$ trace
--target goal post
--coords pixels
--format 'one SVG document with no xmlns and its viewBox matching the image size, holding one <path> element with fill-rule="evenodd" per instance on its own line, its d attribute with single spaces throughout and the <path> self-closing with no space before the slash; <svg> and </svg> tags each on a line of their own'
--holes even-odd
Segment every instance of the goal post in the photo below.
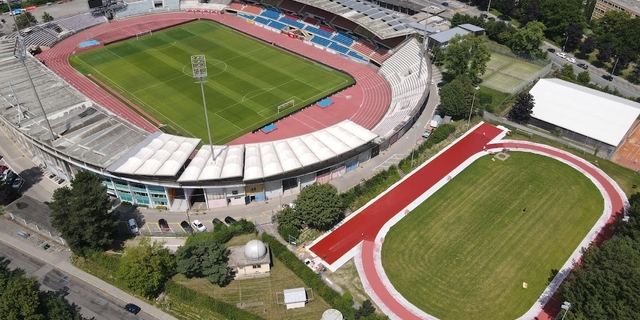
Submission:
<svg viewBox="0 0 640 320">
<path fill-rule="evenodd" d="M 278 109 L 278 113 L 279 113 L 284 110 L 291 108 L 295 106 L 295 100 L 290 100 L 278 106 L 277 111 Z"/>
<path fill-rule="evenodd" d="M 138 39 L 143 36 L 150 35 L 152 35 L 152 31 L 151 30 L 147 30 L 147 31 L 140 32 L 135 35 L 136 37 L 136 39 Z"/>
</svg>

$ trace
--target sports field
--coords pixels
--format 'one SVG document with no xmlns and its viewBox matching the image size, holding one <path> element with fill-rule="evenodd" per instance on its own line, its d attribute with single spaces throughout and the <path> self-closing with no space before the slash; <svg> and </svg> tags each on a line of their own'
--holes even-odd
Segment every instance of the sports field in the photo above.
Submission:
<svg viewBox="0 0 640 320">
<path fill-rule="evenodd" d="M 166 131 L 199 138 L 208 143 L 200 85 L 192 78 L 191 56 L 205 54 L 207 62 L 208 80 L 204 85 L 213 144 L 222 144 L 253 130 L 258 129 L 285 115 L 310 104 L 354 83 L 351 77 L 320 64 L 299 57 L 211 21 L 199 21 L 117 43 L 70 57 L 71 64 L 82 73 L 95 76 L 168 127 Z M 294 105 L 278 112 L 278 106 L 294 99 Z"/>
<path fill-rule="evenodd" d="M 492 52 L 490 61 L 487 64 L 487 68 L 486 72 L 482 78 L 483 80 L 482 85 L 500 92 L 511 93 L 519 85 L 542 69 L 544 68 L 537 65 L 526 61 L 513 58 L 494 52 Z"/>
<path fill-rule="evenodd" d="M 387 235 L 382 250 L 382 263 L 391 283 L 409 301 L 422 310 L 441 319 L 514 319 L 524 314 L 535 302 L 547 285 L 552 269 L 560 269 L 603 212 L 603 198 L 593 183 L 575 169 L 553 159 L 529 153 L 512 152 L 506 161 L 493 161 L 490 155 L 477 160 L 394 226 Z M 528 283 L 528 288 L 523 288 L 523 282 Z"/>
</svg>

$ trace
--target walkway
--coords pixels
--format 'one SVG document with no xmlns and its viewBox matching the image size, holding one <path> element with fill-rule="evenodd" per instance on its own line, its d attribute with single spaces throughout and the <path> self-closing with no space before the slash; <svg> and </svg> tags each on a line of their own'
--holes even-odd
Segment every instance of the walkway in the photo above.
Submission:
<svg viewBox="0 0 640 320">
<path fill-rule="evenodd" d="M 504 148 L 549 156 L 564 162 L 582 172 L 593 181 L 602 193 L 605 200 L 605 206 L 601 217 L 564 265 L 558 275 L 541 295 L 537 302 L 521 318 L 551 319 L 559 312 L 557 303 L 551 303 L 554 293 L 571 269 L 575 261 L 579 261 L 582 250 L 592 242 L 601 240 L 609 236 L 607 226 L 615 221 L 617 215 L 622 213 L 627 201 L 624 193 L 611 178 L 588 162 L 571 154 L 548 146 L 519 141 L 498 141 L 504 134 L 502 130 L 487 124 L 479 124 L 455 143 L 447 148 L 381 195 L 374 201 L 354 214 L 339 226 L 310 246 L 309 250 L 318 255 L 330 269 L 335 270 L 349 259 L 354 256 L 366 292 L 385 314 L 394 319 L 436 319 L 412 305 L 395 290 L 386 276 L 382 267 L 380 252 L 387 231 L 405 215 L 434 193 L 444 184 L 478 158 L 486 154 L 483 148 L 493 151 L 498 151 Z"/>
</svg>

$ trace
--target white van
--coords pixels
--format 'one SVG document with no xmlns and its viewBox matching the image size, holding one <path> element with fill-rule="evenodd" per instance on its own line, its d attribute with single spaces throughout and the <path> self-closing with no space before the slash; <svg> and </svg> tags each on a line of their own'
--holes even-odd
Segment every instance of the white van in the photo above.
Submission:
<svg viewBox="0 0 640 320">
<path fill-rule="evenodd" d="M 138 229 L 137 223 L 136 223 L 135 219 L 129 219 L 128 223 L 129 225 L 130 230 L 132 234 L 137 234 L 139 230 Z"/>
</svg>

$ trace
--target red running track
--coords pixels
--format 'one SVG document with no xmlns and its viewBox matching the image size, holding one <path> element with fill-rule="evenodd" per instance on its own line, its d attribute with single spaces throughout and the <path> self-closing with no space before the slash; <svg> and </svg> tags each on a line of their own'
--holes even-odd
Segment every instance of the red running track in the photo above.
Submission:
<svg viewBox="0 0 640 320">
<path fill-rule="evenodd" d="M 335 104 L 323 109 L 313 105 L 278 122 L 277 126 L 284 129 L 265 134 L 260 131 L 254 134 L 249 133 L 231 142 L 237 144 L 268 141 L 287 138 L 313 132 L 335 124 L 347 118 L 368 129 L 372 129 L 386 113 L 391 100 L 391 92 L 389 86 L 374 68 L 363 65 L 302 43 L 300 40 L 292 39 L 285 35 L 275 33 L 248 23 L 244 19 L 222 14 L 204 15 L 182 12 L 142 16 L 116 21 L 91 28 L 63 40 L 50 49 L 37 56 L 41 61 L 45 61 L 48 67 L 90 99 L 137 126 L 149 132 L 156 132 L 157 128 L 118 100 L 97 86 L 70 66 L 68 59 L 70 55 L 95 48 L 80 49 L 77 44 L 92 39 L 96 39 L 102 42 L 114 41 L 147 30 L 160 28 L 185 22 L 194 19 L 210 19 L 226 25 L 282 47 L 350 74 L 356 81 L 355 85 L 340 92 L 331 97 Z"/>
<path fill-rule="evenodd" d="M 474 154 L 481 151 L 487 143 L 502 133 L 501 129 L 488 124 L 481 124 L 464 137 L 453 144 L 445 151 L 437 157 L 433 159 L 420 170 L 414 172 L 394 188 L 389 190 L 373 203 L 363 209 L 354 216 L 308 249 L 329 264 L 334 263 L 363 240 L 373 241 L 384 224 L 439 181 L 446 177 L 453 170 Z"/>
<path fill-rule="evenodd" d="M 400 319 L 423 319 L 429 316 L 423 313 L 418 315 L 395 297 L 399 294 L 388 289 L 380 275 L 385 271 L 376 269 L 375 237 L 382 226 L 390 219 L 437 182 L 470 157 L 481 151 L 484 145 L 488 149 L 506 149 L 537 152 L 552 157 L 560 158 L 594 177 L 602 187 L 611 204 L 607 225 L 601 229 L 595 241 L 601 241 L 607 233 L 608 226 L 613 223 L 623 211 L 626 200 L 624 195 L 605 174 L 583 160 L 551 147 L 543 145 L 518 143 L 517 141 L 508 141 L 486 144 L 499 133 L 498 129 L 486 124 L 482 124 L 458 142 L 361 212 L 355 217 L 348 221 L 309 249 L 330 263 L 334 262 L 361 241 L 362 274 L 373 294 L 369 293 L 384 310 Z M 552 320 L 559 311 L 559 297 L 555 295 L 538 314 L 537 319 Z"/>
</svg>

